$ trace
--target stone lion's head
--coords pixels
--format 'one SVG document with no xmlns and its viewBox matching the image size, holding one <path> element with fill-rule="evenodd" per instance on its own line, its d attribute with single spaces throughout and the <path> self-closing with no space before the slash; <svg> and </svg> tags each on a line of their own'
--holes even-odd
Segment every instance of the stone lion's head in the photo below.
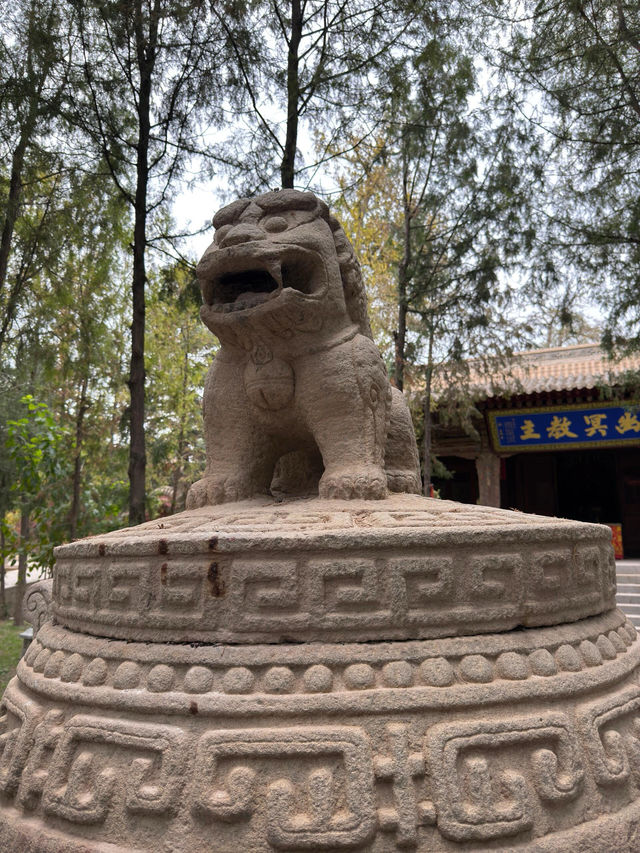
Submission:
<svg viewBox="0 0 640 853">
<path fill-rule="evenodd" d="M 326 205 L 312 193 L 292 190 L 281 190 L 238 200 L 220 210 L 212 220 L 216 230 L 214 240 L 198 264 L 197 271 L 204 302 L 202 312 L 205 323 L 215 331 L 251 317 L 256 318 L 279 310 L 283 305 L 302 304 L 309 306 L 330 299 L 334 302 L 343 298 L 348 315 L 364 334 L 371 336 L 359 265 L 352 248 L 343 230 Z"/>
</svg>

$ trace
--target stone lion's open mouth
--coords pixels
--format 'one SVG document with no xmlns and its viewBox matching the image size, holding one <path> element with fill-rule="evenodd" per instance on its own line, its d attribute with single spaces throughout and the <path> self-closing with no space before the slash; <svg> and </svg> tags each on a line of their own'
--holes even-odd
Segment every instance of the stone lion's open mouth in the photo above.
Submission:
<svg viewBox="0 0 640 853">
<path fill-rule="evenodd" d="M 272 294 L 279 292 L 281 285 L 276 277 L 266 270 L 255 269 L 237 273 L 230 273 L 222 276 L 213 283 L 214 304 L 232 305 L 235 310 L 242 310 L 256 305 L 268 300 Z"/>
<path fill-rule="evenodd" d="M 286 288 L 312 296 L 319 294 L 326 286 L 326 276 L 320 256 L 316 253 L 298 246 L 263 247 L 258 244 L 245 244 L 213 251 L 200 262 L 198 270 L 205 302 L 217 311 L 231 312 L 247 310 L 277 298 Z"/>
</svg>

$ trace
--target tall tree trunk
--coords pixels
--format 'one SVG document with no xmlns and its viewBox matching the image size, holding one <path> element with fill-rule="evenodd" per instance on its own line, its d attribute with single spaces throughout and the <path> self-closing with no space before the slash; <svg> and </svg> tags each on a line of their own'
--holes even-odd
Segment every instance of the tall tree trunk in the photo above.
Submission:
<svg viewBox="0 0 640 853">
<path fill-rule="evenodd" d="M 21 625 L 23 621 L 22 610 L 22 605 L 26 587 L 27 561 L 28 563 L 27 546 L 29 539 L 29 506 L 23 503 L 20 512 L 20 551 L 18 561 L 18 574 L 17 581 L 14 593 L 15 597 L 13 604 L 13 620 L 15 625 Z"/>
<path fill-rule="evenodd" d="M 6 203 L 2 233 L 0 237 L 0 294 L 5 290 L 10 252 L 16 220 L 18 215 L 22 185 L 21 179 L 28 138 L 28 131 L 26 127 L 21 134 L 18 144 L 13 153 L 11 167 L 8 198 Z"/>
<path fill-rule="evenodd" d="M 3 314 L 0 332 L 0 349 L 3 345 L 5 338 L 15 316 L 24 281 L 18 276 L 9 290 L 8 295 L 4 299 L 4 294 L 7 287 L 8 265 L 15 228 L 15 224 L 18 217 L 22 192 L 22 175 L 26 150 L 35 126 L 35 106 L 32 101 L 30 112 L 12 156 L 9 190 L 4 216 L 2 231 L 0 238 L 0 295 L 3 305 Z"/>
<path fill-rule="evenodd" d="M 432 465 L 431 460 L 432 438 L 432 428 L 431 407 L 432 395 L 433 363 L 433 328 L 430 332 L 427 359 L 427 363 L 425 366 L 425 391 L 423 404 L 424 416 L 423 466 L 423 494 L 427 497 L 431 495 Z"/>
<path fill-rule="evenodd" d="M 43 90 L 51 69 L 50 63 L 46 61 L 33 80 L 28 102 L 28 111 L 21 126 L 19 139 L 12 156 L 8 195 L 0 239 L 0 298 L 5 291 L 11 246 L 19 210 L 22 191 L 22 176 L 26 152 L 36 128 Z M 16 284 L 5 303 L 0 346 L 13 319 L 16 309 L 21 283 Z M 32 53 L 33 43 L 29 41 L 24 61 L 29 77 L 34 74 Z M 30 15 L 31 19 L 38 15 L 38 6 L 34 3 Z M 53 11 L 53 7 L 50 8 L 48 21 Z"/>
<path fill-rule="evenodd" d="M 132 300 L 133 313 L 131 329 L 131 358 L 128 384 L 130 391 L 130 446 L 128 474 L 130 483 L 129 504 L 129 524 L 134 525 L 145 521 L 145 488 L 146 466 L 145 431 L 145 376 L 144 343 L 145 331 L 146 235 L 147 199 L 149 171 L 150 116 L 152 79 L 157 38 L 157 2 L 150 21 L 148 39 L 144 35 L 141 9 L 138 5 L 136 16 L 137 55 L 140 78 L 138 105 L 138 135 L 136 169 L 136 188 L 134 206 L 134 226 Z"/>
<path fill-rule="evenodd" d="M 487 450 L 479 454 L 475 461 L 479 491 L 478 504 L 487 506 L 500 507 L 501 502 L 500 473 L 501 462 L 499 457 L 491 451 Z"/>
<path fill-rule="evenodd" d="M 295 160 L 297 144 L 300 93 L 299 86 L 299 47 L 301 39 L 303 20 L 301 0 L 291 0 L 291 33 L 288 45 L 287 72 L 287 120 L 285 146 L 281 163 L 281 180 L 282 188 L 294 188 Z"/>
<path fill-rule="evenodd" d="M 14 277 L 3 302 L 3 315 L 0 324 L 0 351 L 3 348 L 12 323 L 19 307 L 19 301 L 30 275 L 30 271 L 40 236 L 47 226 L 47 219 L 53 198 L 50 194 L 41 208 L 39 221 L 27 247 L 23 253 L 20 263 L 20 268 Z M 11 243 L 11 235 L 8 235 L 8 242 Z M 0 294 L 2 291 L 2 286 L 0 286 Z M 6 288 L 6 277 L 4 283 Z M 5 227 L 7 223 L 5 219 Z"/>
<path fill-rule="evenodd" d="M 6 589 L 6 571 L 5 567 L 6 551 L 6 545 L 4 525 L 0 523 L 0 618 L 5 619 L 7 616 Z"/>
<path fill-rule="evenodd" d="M 398 326 L 394 333 L 394 381 L 397 388 L 402 391 L 404 384 L 404 371 L 406 351 L 406 325 L 408 309 L 408 300 L 407 295 L 410 276 L 409 270 L 411 262 L 411 209 L 408 185 L 408 158 L 403 154 L 403 253 L 398 272 Z"/>
<path fill-rule="evenodd" d="M 83 422 L 87 407 L 87 389 L 88 381 L 86 375 L 82 380 L 80 396 L 76 417 L 74 470 L 73 474 L 72 491 L 72 501 L 69 516 L 69 536 L 72 541 L 76 538 L 80 504 L 81 484 L 82 462 Z"/>
<path fill-rule="evenodd" d="M 404 373 L 406 341 L 406 320 L 408 307 L 406 297 L 406 285 L 402 280 L 402 275 L 399 280 L 398 295 L 398 327 L 394 334 L 394 381 L 397 388 L 402 392 L 404 385 Z"/>
</svg>

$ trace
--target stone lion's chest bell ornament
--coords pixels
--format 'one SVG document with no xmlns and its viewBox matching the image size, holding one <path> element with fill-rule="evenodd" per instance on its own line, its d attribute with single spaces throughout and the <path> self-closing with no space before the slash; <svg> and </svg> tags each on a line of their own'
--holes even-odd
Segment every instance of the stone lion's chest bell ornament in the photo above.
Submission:
<svg viewBox="0 0 640 853">
<path fill-rule="evenodd" d="M 199 265 L 204 320 L 222 342 L 203 393 L 208 465 L 181 514 L 59 547 L 53 581 L 31 588 L 27 603 L 38 633 L 3 696 L 0 720 L 0 852 L 25 853 L 269 853 L 273 851 L 437 851 L 638 853 L 640 847 L 640 651 L 634 628 L 615 606 L 615 569 L 608 527 L 420 497 L 415 440 L 401 395 L 391 390 L 371 339 L 357 263 L 342 231 L 314 195 L 286 191 L 237 202 L 216 215 L 216 240 Z"/>
</svg>

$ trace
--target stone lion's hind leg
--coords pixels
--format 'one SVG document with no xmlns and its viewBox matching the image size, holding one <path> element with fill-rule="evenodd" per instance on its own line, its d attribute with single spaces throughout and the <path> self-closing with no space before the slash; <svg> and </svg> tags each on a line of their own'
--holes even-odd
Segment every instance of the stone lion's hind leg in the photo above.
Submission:
<svg viewBox="0 0 640 853">
<path fill-rule="evenodd" d="M 310 495 L 317 493 L 319 481 L 323 472 L 323 463 L 319 450 L 295 450 L 287 453 L 278 459 L 270 487 L 271 493 L 277 496 Z"/>
<path fill-rule="evenodd" d="M 408 407 L 403 395 L 398 389 L 393 387 L 390 420 L 385 451 L 385 465 L 388 489 L 395 493 L 402 492 L 420 494 L 421 490 L 420 464 L 413 425 Z"/>
</svg>

